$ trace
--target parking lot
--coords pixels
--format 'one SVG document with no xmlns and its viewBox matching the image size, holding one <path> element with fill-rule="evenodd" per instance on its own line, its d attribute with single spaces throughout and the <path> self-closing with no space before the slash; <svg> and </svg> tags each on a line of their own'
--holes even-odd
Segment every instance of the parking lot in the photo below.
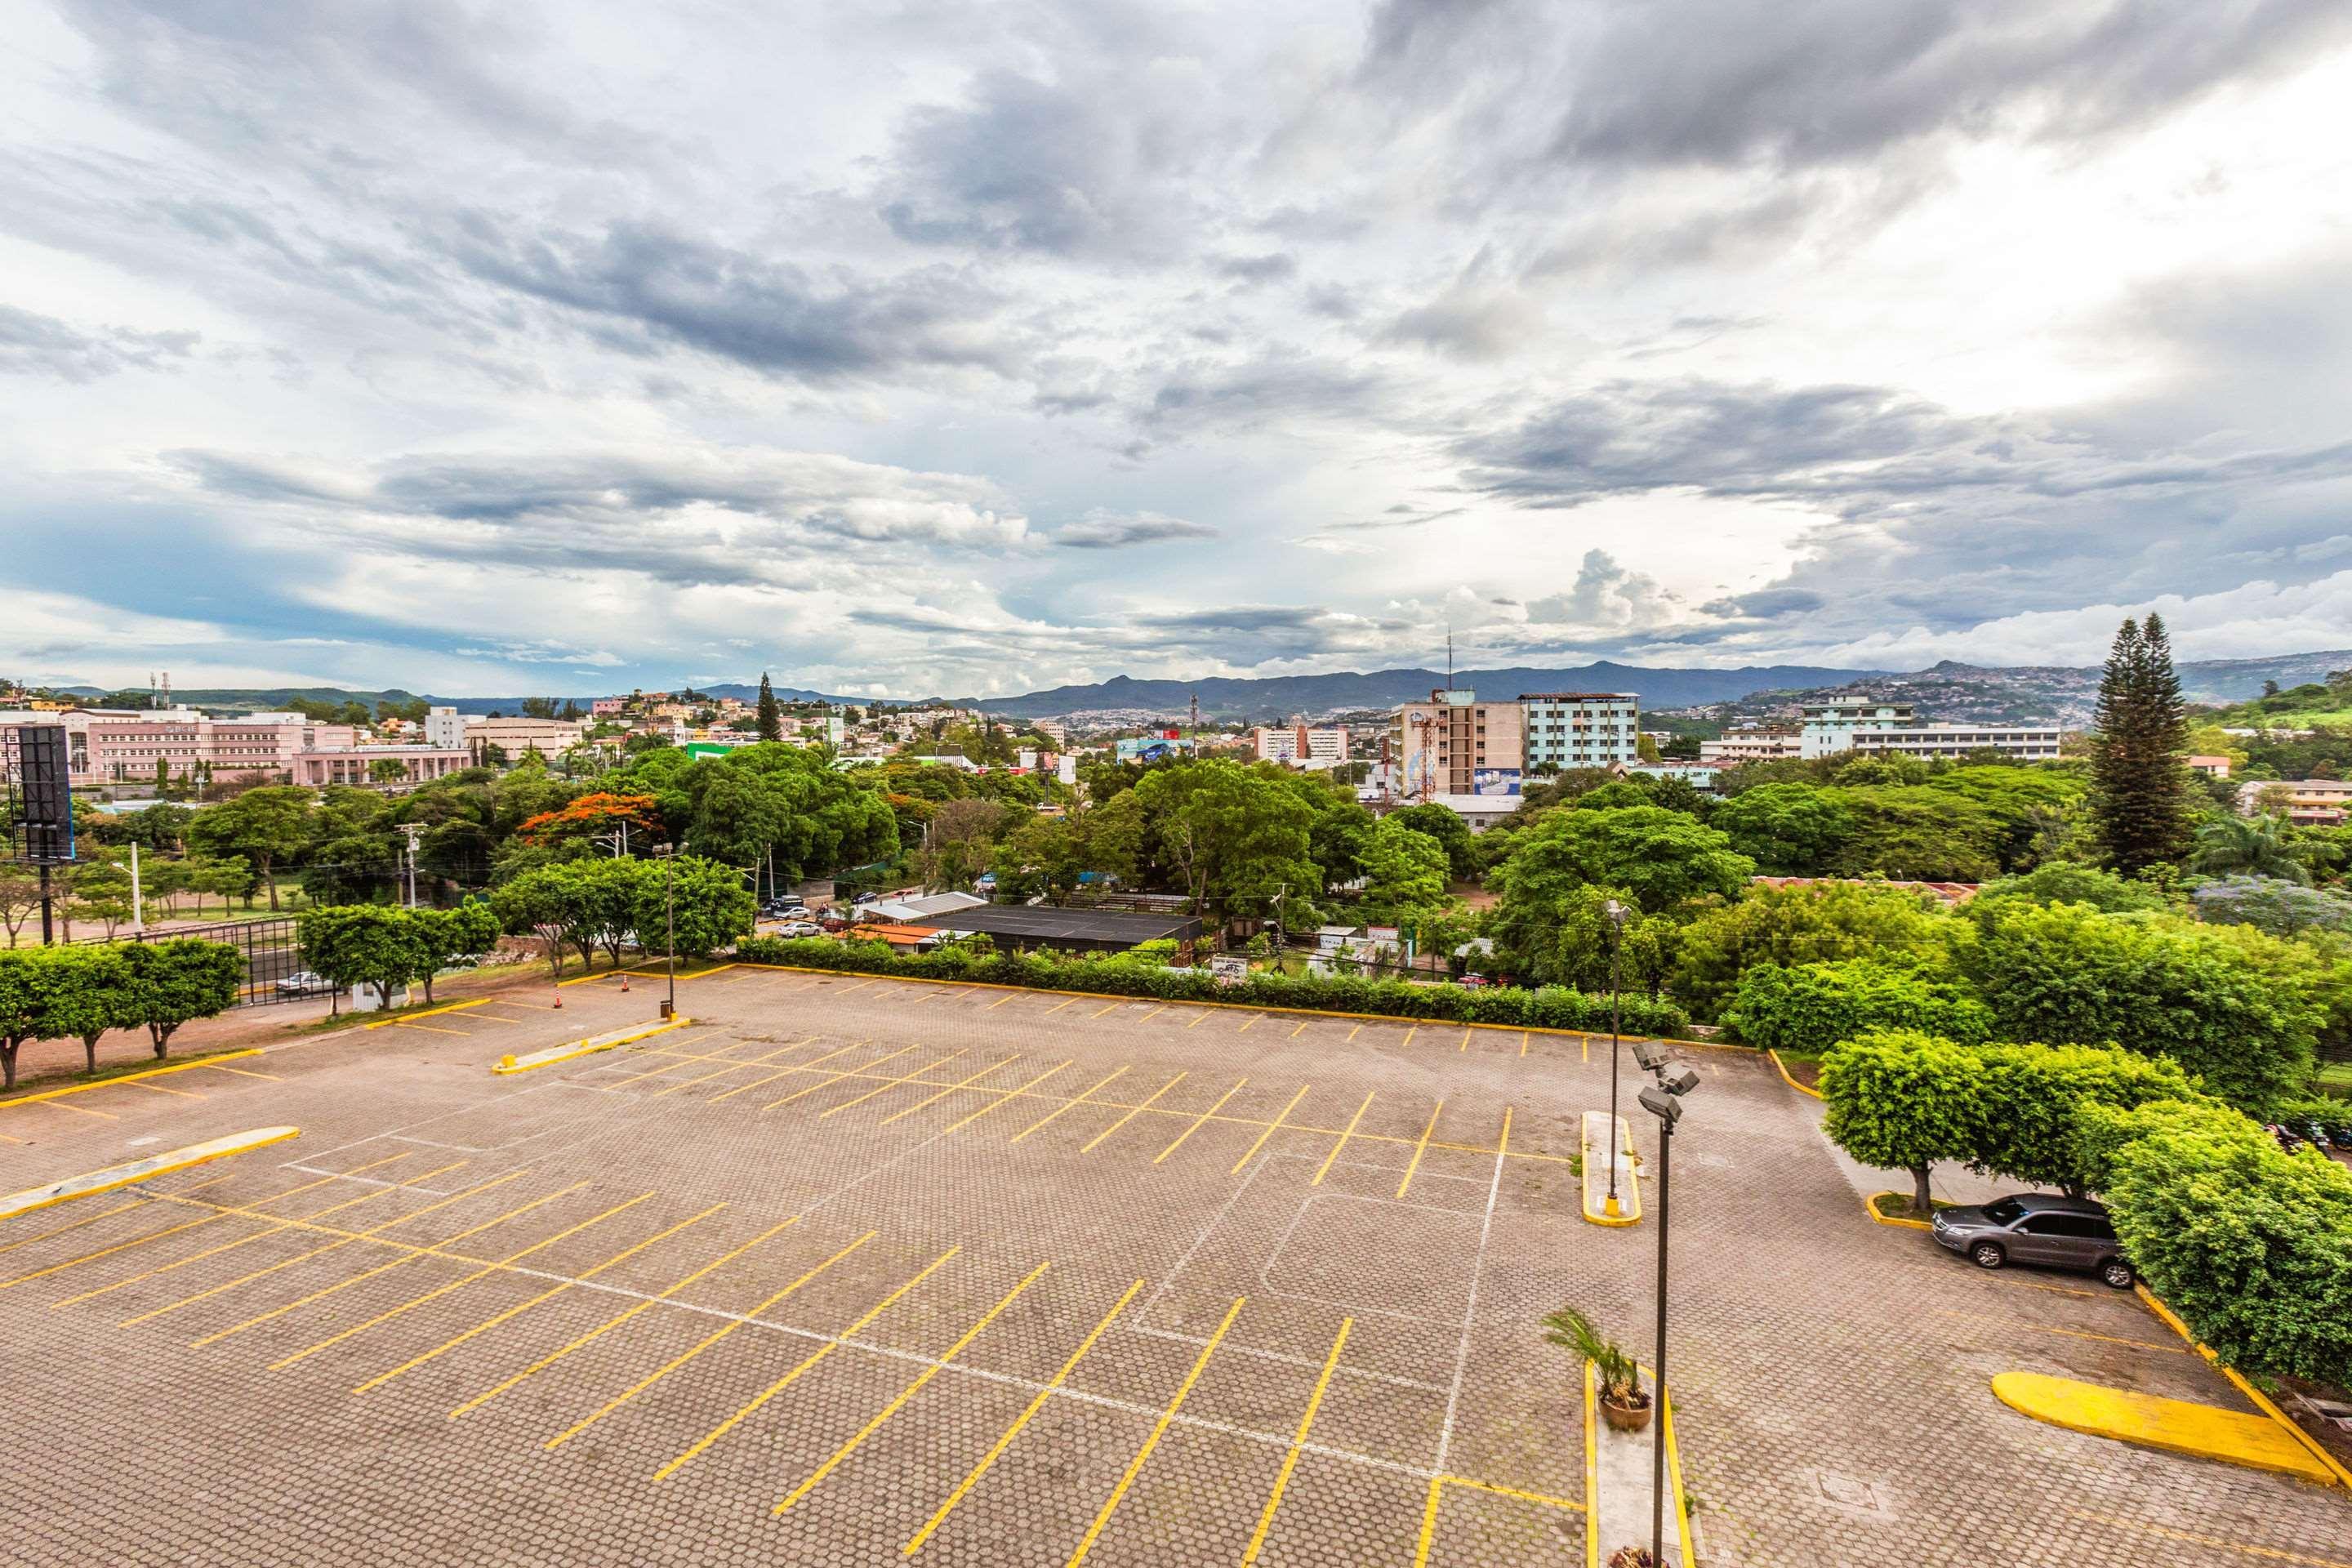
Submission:
<svg viewBox="0 0 2352 1568">
<path fill-rule="evenodd" d="M 1538 1318 L 1567 1301 L 1646 1352 L 1654 1231 L 1584 1224 L 1571 1172 L 1579 1113 L 1607 1102 L 1607 1041 L 727 967 L 680 984 L 682 1026 L 535 1073 L 494 1079 L 498 1058 L 652 1020 L 659 982 L 546 986 L 0 1114 L 0 1191 L 254 1126 L 297 1124 L 292 1142 L 0 1225 L 0 1300 L 21 1464 L 0 1516 L 27 1562 L 812 1563 L 1583 1564 L 1584 1439 L 1575 1368 L 1539 1340 Z M 1994 1372 L 2027 1369 L 2243 1407 L 2137 1300 L 2066 1275 L 1979 1272 L 1867 1217 L 1815 1130 L 1816 1108 L 1746 1052 L 1705 1050 L 1675 1153 L 1673 1380 L 1682 1461 L 1708 1563 L 2352 1563 L 2344 1494 L 2074 1435 L 2019 1417 L 1986 1391 Z"/>
</svg>

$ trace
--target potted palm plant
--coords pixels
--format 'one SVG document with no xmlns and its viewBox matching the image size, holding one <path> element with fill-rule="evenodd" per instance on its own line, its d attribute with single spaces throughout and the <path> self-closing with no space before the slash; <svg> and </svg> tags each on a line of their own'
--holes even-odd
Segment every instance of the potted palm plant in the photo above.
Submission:
<svg viewBox="0 0 2352 1568">
<path fill-rule="evenodd" d="M 1572 1350 L 1595 1368 L 1598 1384 L 1598 1401 L 1601 1415 L 1613 1430 L 1631 1432 L 1644 1429 L 1651 1419 L 1652 1400 L 1641 1386 L 1636 1363 L 1617 1345 L 1603 1336 L 1585 1315 L 1575 1308 L 1565 1307 L 1543 1318 L 1546 1342 Z"/>
</svg>

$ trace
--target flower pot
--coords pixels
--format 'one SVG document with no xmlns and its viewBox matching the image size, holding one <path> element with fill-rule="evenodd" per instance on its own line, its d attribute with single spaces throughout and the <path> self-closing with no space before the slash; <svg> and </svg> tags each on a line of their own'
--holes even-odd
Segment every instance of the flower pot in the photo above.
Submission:
<svg viewBox="0 0 2352 1568">
<path fill-rule="evenodd" d="M 1606 1424 L 1613 1430 L 1622 1432 L 1636 1432 L 1645 1429 L 1651 1420 L 1652 1407 L 1646 1398 L 1639 1405 L 1620 1405 L 1603 1396 L 1598 1403 L 1600 1411 Z"/>
</svg>

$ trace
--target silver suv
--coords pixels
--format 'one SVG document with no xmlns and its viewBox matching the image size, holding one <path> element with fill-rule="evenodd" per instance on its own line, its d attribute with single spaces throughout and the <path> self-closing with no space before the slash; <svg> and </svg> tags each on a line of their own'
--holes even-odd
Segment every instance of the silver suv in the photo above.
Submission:
<svg viewBox="0 0 2352 1568">
<path fill-rule="evenodd" d="M 2076 1269 L 2094 1273 L 2113 1289 L 2130 1289 L 2137 1275 L 2123 1255 L 2105 1206 L 2092 1201 L 2042 1194 L 2007 1195 L 1986 1205 L 1954 1206 L 1936 1213 L 1931 1228 L 1936 1243 L 1990 1270 L 2012 1262 Z"/>
</svg>

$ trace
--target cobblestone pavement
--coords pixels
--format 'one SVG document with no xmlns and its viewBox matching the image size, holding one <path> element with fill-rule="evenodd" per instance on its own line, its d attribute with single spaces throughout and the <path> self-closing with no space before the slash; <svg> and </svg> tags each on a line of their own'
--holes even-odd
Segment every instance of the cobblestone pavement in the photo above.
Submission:
<svg viewBox="0 0 2352 1568">
<path fill-rule="evenodd" d="M 1573 1369 L 1538 1338 L 1537 1319 L 1566 1300 L 1646 1348 L 1655 1232 L 1582 1224 L 1570 1164 L 1580 1111 L 1607 1103 L 1607 1041 L 731 969 L 680 984 L 689 1026 L 516 1079 L 488 1075 L 491 1059 L 646 1020 L 659 986 L 593 984 L 491 1000 L 394 1026 L 292 1043 L 234 1063 L 5 1113 L 0 1188 L 14 1188 L 252 1126 L 296 1123 L 297 1142 L 0 1226 L 0 1330 L 8 1335 L 17 1477 L 0 1506 L 1 1555 L 30 1563 L 441 1563 L 1581 1564 L 1584 1448 Z M 2352 1563 L 2352 1513 L 2339 1493 L 2063 1433 L 2008 1412 L 1985 1385 L 2012 1366 L 2236 1405 L 2236 1397 L 2133 1300 L 2065 1275 L 1978 1274 L 1913 1232 L 1871 1225 L 1815 1130 L 1816 1108 L 1742 1052 L 1695 1051 L 1703 1077 L 1675 1143 L 1673 1384 L 1704 1560 L 1721 1564 Z"/>
</svg>

